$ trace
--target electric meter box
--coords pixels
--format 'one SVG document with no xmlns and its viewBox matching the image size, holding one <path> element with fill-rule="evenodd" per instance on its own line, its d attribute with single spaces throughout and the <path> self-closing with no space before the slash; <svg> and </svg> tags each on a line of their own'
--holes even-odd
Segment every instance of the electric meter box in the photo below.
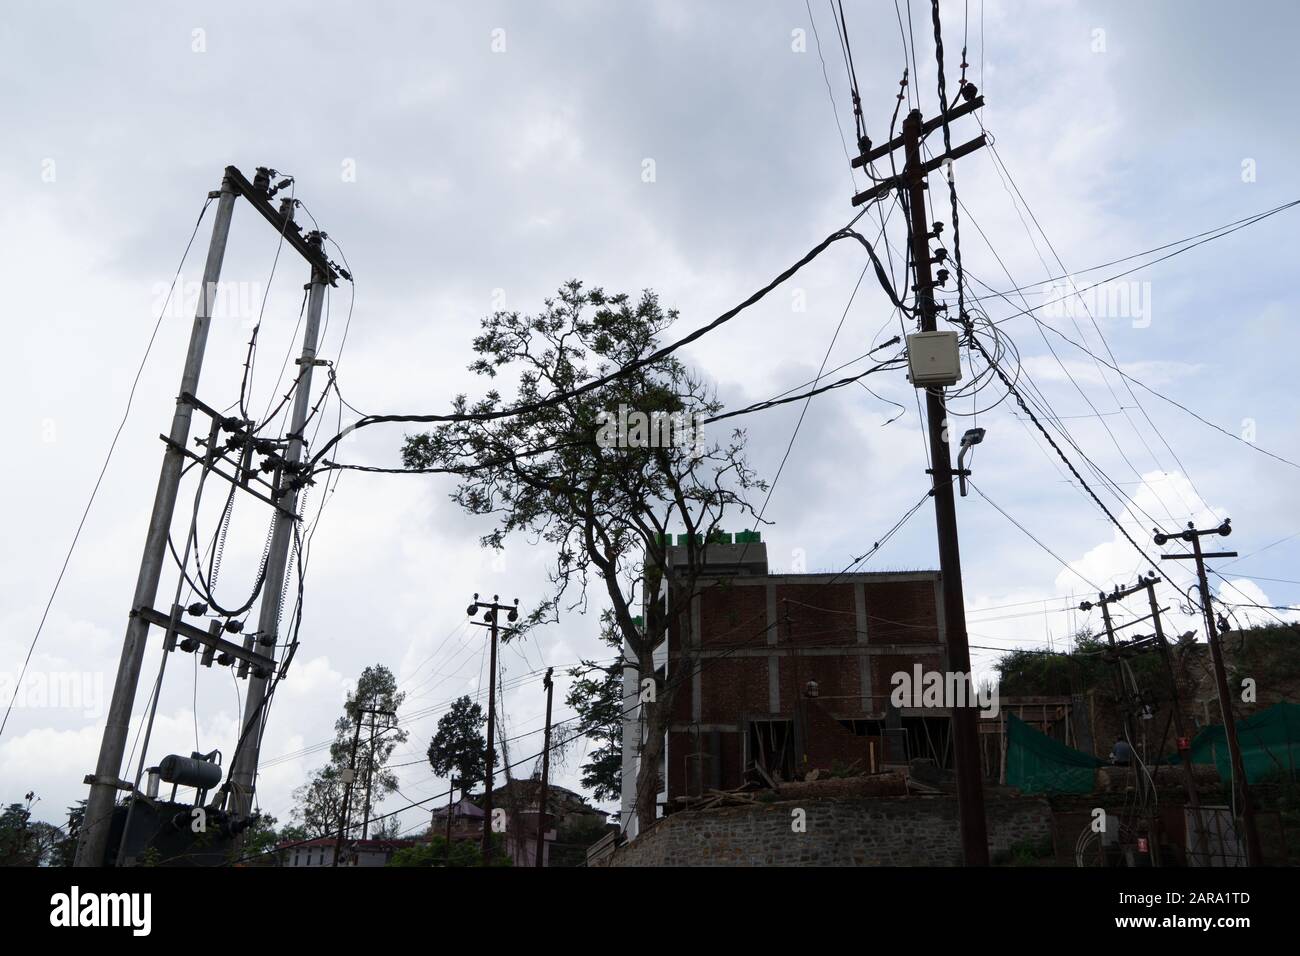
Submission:
<svg viewBox="0 0 1300 956">
<path fill-rule="evenodd" d="M 907 340 L 909 379 L 915 387 L 951 386 L 962 379 L 958 333 L 954 331 L 935 331 L 931 332 L 919 332 L 908 335 Z"/>
</svg>

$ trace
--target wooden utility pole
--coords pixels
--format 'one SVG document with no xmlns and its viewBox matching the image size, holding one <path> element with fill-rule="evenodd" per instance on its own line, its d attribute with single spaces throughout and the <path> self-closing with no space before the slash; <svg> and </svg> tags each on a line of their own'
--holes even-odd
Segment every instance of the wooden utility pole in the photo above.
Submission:
<svg viewBox="0 0 1300 956">
<path fill-rule="evenodd" d="M 470 617 L 475 617 L 480 610 L 484 610 L 484 621 L 472 623 L 490 628 L 489 695 L 488 699 L 486 768 L 485 773 L 484 817 L 481 846 L 482 866 L 490 865 L 493 806 L 494 755 L 495 735 L 495 698 L 497 667 L 498 625 L 498 611 L 507 610 L 507 620 L 514 623 L 518 617 L 518 598 L 512 606 L 498 604 L 499 595 L 494 595 L 491 603 L 480 603 L 476 592 L 467 612 Z"/>
<path fill-rule="evenodd" d="M 544 856 L 545 844 L 544 839 L 547 810 L 549 775 L 549 754 L 550 750 L 553 685 L 553 668 L 548 667 L 544 680 L 544 686 L 547 694 L 541 776 L 538 801 L 536 855 L 535 866 L 541 869 L 544 865 Z"/>
<path fill-rule="evenodd" d="M 1202 536 L 1211 535 L 1228 536 L 1231 532 L 1230 519 L 1226 519 L 1219 527 L 1198 530 L 1190 521 L 1186 530 L 1175 536 L 1157 533 L 1154 538 L 1156 545 L 1164 545 L 1172 537 L 1177 537 L 1192 544 L 1193 554 L 1162 555 L 1162 560 L 1192 560 L 1196 562 L 1201 603 L 1216 681 L 1217 691 L 1223 718 L 1232 771 L 1232 787 L 1239 806 L 1246 839 L 1247 865 L 1258 866 L 1263 864 L 1262 850 L 1256 825 L 1251 797 L 1243 763 L 1232 702 L 1220 640 L 1214 618 L 1205 566 L 1205 558 L 1236 557 L 1238 552 L 1203 552 L 1200 542 Z"/>
<path fill-rule="evenodd" d="M 889 177 L 852 198 L 855 206 L 875 199 L 895 189 L 905 191 L 910 214 L 911 250 L 915 271 L 915 302 L 921 332 L 936 331 L 936 312 L 929 240 L 939 234 L 927 221 L 925 198 L 928 173 L 985 145 L 983 135 L 927 162 L 921 159 L 921 142 L 926 134 L 984 105 L 982 97 L 972 96 L 939 117 L 924 122 L 918 109 L 904 119 L 902 136 L 874 149 L 868 141 L 861 142 L 862 154 L 851 165 L 865 167 L 902 146 L 906 163 L 900 175 Z M 943 615 L 949 669 L 970 677 L 970 657 L 966 625 L 958 533 L 952 482 L 955 475 L 947 434 L 946 408 L 942 388 L 926 387 L 926 399 L 932 485 L 937 526 L 943 601 Z M 970 706 L 951 707 L 953 750 L 964 861 L 969 866 L 987 866 L 989 859 L 976 710 Z"/>
</svg>

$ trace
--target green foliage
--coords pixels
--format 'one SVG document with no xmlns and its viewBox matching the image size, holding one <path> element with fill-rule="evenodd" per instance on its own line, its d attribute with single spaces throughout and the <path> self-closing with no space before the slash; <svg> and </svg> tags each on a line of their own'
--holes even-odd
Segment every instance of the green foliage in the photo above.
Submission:
<svg viewBox="0 0 1300 956">
<path fill-rule="evenodd" d="M 556 829 L 556 840 L 549 848 L 547 862 L 549 868 L 579 867 L 585 865 L 587 849 L 606 835 L 610 827 L 601 817 L 588 814 L 572 814 Z"/>
<path fill-rule="evenodd" d="M 408 732 L 398 725 L 396 714 L 406 695 L 397 691 L 397 680 L 387 667 L 378 664 L 364 668 L 354 690 L 348 694 L 343 713 L 335 723 L 335 738 L 330 748 L 330 763 L 316 771 L 308 782 L 294 791 L 295 806 L 293 817 L 312 838 L 336 834 L 342 818 L 346 787 L 343 782 L 343 771 L 354 765 L 354 739 L 356 743 L 354 782 L 351 789 L 352 805 L 359 809 L 368 799 L 372 807 L 397 788 L 397 777 L 387 766 L 395 747 L 408 740 Z M 358 718 L 361 732 L 357 737 Z M 371 715 L 370 709 L 382 712 Z"/>
<path fill-rule="evenodd" d="M 33 836 L 29 827 L 30 815 L 29 803 L 11 803 L 0 812 L 0 866 L 34 866 L 38 863 Z"/>
<path fill-rule="evenodd" d="M 645 602 L 647 570 L 665 564 L 664 534 L 680 530 L 689 536 L 685 562 L 673 566 L 674 585 L 690 593 L 704 570 L 703 552 L 694 542 L 721 528 L 724 515 L 743 522 L 755 514 L 745 497 L 750 490 L 766 488 L 744 461 L 745 433 L 720 427 L 721 441 L 680 425 L 715 416 L 723 407 L 707 383 L 672 356 L 655 358 L 660 336 L 678 318 L 648 289 L 639 296 L 612 294 L 571 279 L 534 316 L 499 311 L 483 319 L 470 370 L 490 380 L 508 370 L 517 370 L 515 396 L 508 401 L 494 388 L 477 402 L 457 395 L 452 409 L 468 417 L 407 438 L 402 454 L 405 467 L 460 475 L 453 499 L 466 513 L 495 519 L 497 526 L 480 540 L 485 547 L 500 549 L 508 536 L 519 534 L 555 547 L 552 588 L 516 629 L 516 635 L 559 617 L 562 610 L 586 609 L 588 582 L 602 585 L 618 632 L 647 676 L 654 673 L 653 652 L 667 634 L 668 620 L 655 590 Z M 638 791 L 652 794 L 674 688 L 668 685 L 640 710 L 646 726 Z M 679 424 L 649 440 L 639 424 L 633 441 L 632 414 Z M 559 402 L 553 398 L 587 386 L 618 370 L 628 370 L 611 381 Z M 652 798 L 638 804 L 648 826 L 655 813 Z M 630 427 L 609 441 L 618 420 Z M 645 622 L 635 620 L 645 603 Z"/>
<path fill-rule="evenodd" d="M 87 800 L 81 798 L 75 806 L 68 808 L 68 821 L 65 832 L 54 846 L 51 853 L 50 866 L 71 867 L 74 861 L 77 843 L 79 839 L 81 825 L 84 821 Z"/>
<path fill-rule="evenodd" d="M 427 756 L 435 775 L 450 778 L 452 788 L 467 789 L 486 779 L 487 761 L 487 745 L 483 732 L 486 720 L 482 707 L 465 695 L 453 702 L 448 712 L 441 717 L 427 751 Z M 492 755 L 492 766 L 497 766 L 495 751 Z"/>
<path fill-rule="evenodd" d="M 429 841 L 396 851 L 387 865 L 391 867 L 474 867 L 483 865 L 479 840 L 452 840 L 449 860 L 448 862 L 447 842 L 444 836 L 433 836 Z M 507 867 L 512 865 L 505 852 L 503 836 L 499 834 L 492 834 L 492 866 Z"/>
<path fill-rule="evenodd" d="M 1240 687 L 1244 678 L 1253 677 L 1258 681 L 1262 675 L 1267 675 L 1270 682 L 1275 685 L 1283 681 L 1290 681 L 1300 678 L 1300 638 L 1294 625 L 1272 624 L 1224 633 L 1223 638 L 1229 657 L 1229 684 Z"/>
<path fill-rule="evenodd" d="M 273 849 L 282 838 L 281 834 L 276 831 L 277 819 L 273 816 L 259 812 L 254 814 L 248 828 L 244 831 L 242 847 L 238 851 L 238 856 L 250 856 L 264 853 Z"/>
<path fill-rule="evenodd" d="M 618 661 L 605 665 L 585 660 L 568 672 L 573 681 L 564 702 L 578 715 L 578 730 L 593 743 L 588 749 L 588 759 L 582 766 L 582 786 L 591 791 L 597 801 L 616 800 L 621 793 L 623 692 L 623 666 L 620 652 Z M 600 639 L 608 647 L 619 653 L 622 643 L 614 624 L 613 615 L 607 611 L 602 614 Z"/>
<path fill-rule="evenodd" d="M 990 863 L 994 865 L 1020 867 L 1050 865 L 1054 858 L 1054 848 L 1052 838 L 1048 837 L 1017 841 L 1006 850 L 995 853 Z"/>
<path fill-rule="evenodd" d="M 293 816 L 308 839 L 317 838 L 336 834 L 341 823 L 345 788 L 342 782 L 340 769 L 331 764 L 318 769 L 308 782 L 294 791 L 295 806 Z"/>
</svg>

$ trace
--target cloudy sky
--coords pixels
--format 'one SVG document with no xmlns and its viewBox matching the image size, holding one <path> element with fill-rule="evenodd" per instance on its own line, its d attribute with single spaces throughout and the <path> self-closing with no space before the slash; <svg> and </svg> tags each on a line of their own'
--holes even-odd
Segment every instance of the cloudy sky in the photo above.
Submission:
<svg viewBox="0 0 1300 956">
<path fill-rule="evenodd" d="M 154 343 L 123 432 L 22 684 L 15 684 L 200 207 L 226 164 L 273 167 L 296 177 L 295 195 L 348 256 L 357 284 L 332 291 L 323 354 L 338 360 L 341 393 L 364 412 L 440 412 L 456 392 L 482 389 L 466 369 L 478 321 L 495 307 L 529 312 L 569 277 L 614 290 L 656 289 L 687 333 L 748 296 L 855 214 L 843 138 L 854 142 L 847 78 L 829 4 L 609 3 L 11 4 L 0 27 L 5 135 L 0 157 L 7 372 L 0 381 L 10 429 L 0 487 L 7 545 L 0 554 L 0 674 L 17 699 L 0 744 L 0 804 L 37 792 L 36 816 L 59 820 L 93 767 L 130 601 L 212 217 L 204 221 Z M 1297 198 L 1290 45 L 1300 26 L 1293 3 L 971 2 L 943 3 L 950 91 L 965 36 L 970 77 L 988 97 L 981 120 L 997 144 L 957 163 L 964 254 L 973 296 L 1027 285 L 1082 270 L 1194 235 Z M 1290 211 L 1149 267 L 1156 254 L 1077 276 L 1083 286 L 1140 265 L 1089 303 L 1048 305 L 1039 318 L 1153 390 L 1126 381 L 1022 313 L 1055 297 L 1044 285 L 978 302 L 1018 351 L 1021 380 L 1043 398 L 1078 447 L 1057 441 L 1150 555 L 1150 528 L 1233 517 L 1227 602 L 1300 604 L 1296 471 L 1246 444 L 1300 460 L 1292 384 L 1297 347 L 1294 228 L 1300 211 Z M 392 667 L 407 695 L 397 808 L 445 789 L 421 761 L 438 716 L 452 698 L 484 688 L 483 635 L 464 621 L 474 591 L 529 603 L 543 593 L 550 552 L 515 540 L 497 557 L 476 545 L 488 526 L 457 511 L 446 479 L 346 473 L 329 502 L 312 546 L 301 650 L 277 696 L 263 752 L 260 805 L 287 820 L 293 789 L 320 763 L 348 685 L 367 663 Z M 977 416 L 989 433 L 973 462 L 979 494 L 958 501 L 976 669 L 988 669 L 999 647 L 1063 647 L 1072 629 L 1098 622 L 1067 608 L 1150 567 L 1104 517 L 1011 400 Z M 814 399 L 765 512 L 772 569 L 838 570 L 870 547 L 925 490 L 925 449 L 911 386 L 897 372 Z M 899 328 L 870 273 L 849 305 L 864 256 L 841 242 L 762 303 L 684 352 L 732 408 L 775 395 L 862 354 Z M 290 344 L 308 269 L 275 235 L 246 205 L 237 208 L 223 275 L 230 297 L 211 334 L 200 394 L 219 408 L 236 398 L 248 334 L 266 298 L 252 406 L 265 407 Z M 875 0 L 844 5 L 869 135 L 884 142 L 911 32 L 917 69 L 910 92 L 932 116 L 938 99 L 928 3 L 899 4 Z M 242 684 L 177 654 L 167 669 L 149 756 L 233 747 Z M 594 607 L 502 652 L 507 722 L 514 759 L 537 751 L 544 701 L 539 670 L 601 655 Z M 265 534 L 265 511 L 244 500 L 235 508 L 220 584 L 231 598 L 250 584 Z M 771 481 L 800 416 L 797 404 L 748 418 L 752 464 Z M 866 568 L 935 567 L 934 520 L 924 508 Z M 394 466 L 403 429 L 376 426 L 344 443 L 343 460 Z M 888 243 L 902 248 L 901 216 L 884 205 L 858 224 L 873 239 L 888 212 Z M 85 700 L 43 698 L 42 685 L 84 674 Z M 133 738 L 161 657 L 156 639 L 145 658 Z M 1003 397 L 993 386 L 953 406 L 967 413 Z M 572 751 L 557 779 L 575 787 L 582 751 Z M 1246 443 L 1208 427 L 1152 392 L 1181 403 Z M 218 516 L 207 497 L 199 522 L 210 536 Z M 970 118 L 953 127 L 958 143 L 980 132 Z M 165 575 L 158 603 L 170 602 L 176 579 Z M 1181 590 L 1189 569 L 1163 564 Z M 426 820 L 423 808 L 400 816 L 413 829 Z M 1116 483 L 1107 492 L 1081 456 Z M 184 485 L 177 527 L 194 491 Z"/>
</svg>

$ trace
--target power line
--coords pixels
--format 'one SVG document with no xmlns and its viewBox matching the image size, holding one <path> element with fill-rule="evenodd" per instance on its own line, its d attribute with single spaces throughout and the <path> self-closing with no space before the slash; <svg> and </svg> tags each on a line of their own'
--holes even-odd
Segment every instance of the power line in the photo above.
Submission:
<svg viewBox="0 0 1300 956">
<path fill-rule="evenodd" d="M 106 455 L 61 566 L 22 665 L 3 718 L 0 722 L 0 735 L 3 734 L 34 651 L 86 522 L 129 416 L 134 396 L 182 270 L 200 226 L 213 198 L 210 194 L 203 204 L 172 280 L 132 382 L 122 417 L 115 431 Z"/>
</svg>

